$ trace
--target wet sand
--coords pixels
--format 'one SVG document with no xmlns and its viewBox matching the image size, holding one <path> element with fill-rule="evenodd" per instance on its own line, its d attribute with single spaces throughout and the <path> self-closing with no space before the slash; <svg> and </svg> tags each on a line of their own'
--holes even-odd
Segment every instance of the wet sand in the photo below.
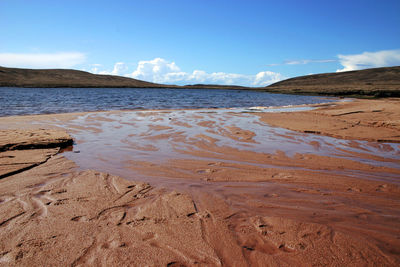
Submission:
<svg viewBox="0 0 400 267">
<path fill-rule="evenodd" d="M 187 265 L 269 266 L 350 265 L 360 266 L 371 265 L 394 266 L 400 264 L 400 143 L 400 107 L 398 99 L 386 100 L 359 100 L 323 106 L 315 110 L 290 113 L 265 113 L 231 110 L 123 111 L 71 114 L 28 116 L 0 118 L 0 127 L 4 129 L 29 129 L 32 133 L 38 128 L 65 130 L 75 139 L 74 146 L 60 154 L 53 153 L 41 165 L 0 180 L 0 265 L 87 265 L 92 264 L 115 265 Z M 16 153 L 16 149 L 0 153 Z"/>
</svg>

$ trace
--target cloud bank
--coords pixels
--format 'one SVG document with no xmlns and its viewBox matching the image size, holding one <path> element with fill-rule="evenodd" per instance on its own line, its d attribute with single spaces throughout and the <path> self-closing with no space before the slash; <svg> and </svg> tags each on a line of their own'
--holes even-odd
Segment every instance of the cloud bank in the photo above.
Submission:
<svg viewBox="0 0 400 267">
<path fill-rule="evenodd" d="M 232 73 L 218 72 L 209 73 L 202 70 L 195 70 L 192 72 L 185 72 L 180 69 L 175 62 L 171 62 L 161 58 L 154 58 L 156 59 L 139 61 L 136 69 L 130 73 L 126 73 L 127 66 L 123 62 L 119 62 L 115 64 L 113 71 L 109 72 L 105 71 L 98 71 L 97 67 L 92 68 L 92 72 L 100 74 L 106 74 L 121 75 L 138 79 L 157 83 L 176 84 L 214 84 L 231 85 L 254 86 L 264 86 L 282 80 L 283 76 L 279 73 L 268 71 L 263 71 L 253 75 L 248 75 Z"/>
<path fill-rule="evenodd" d="M 70 68 L 75 66 L 84 62 L 86 58 L 85 54 L 77 52 L 68 52 L 64 53 L 6 53 L 0 53 L 0 66 L 10 67 L 25 68 Z"/>
<path fill-rule="evenodd" d="M 400 49 L 395 50 L 386 50 L 374 52 L 365 52 L 361 54 L 345 55 L 338 55 L 339 61 L 343 68 L 336 71 L 339 72 L 357 70 L 368 68 L 393 66 L 400 65 Z"/>
</svg>

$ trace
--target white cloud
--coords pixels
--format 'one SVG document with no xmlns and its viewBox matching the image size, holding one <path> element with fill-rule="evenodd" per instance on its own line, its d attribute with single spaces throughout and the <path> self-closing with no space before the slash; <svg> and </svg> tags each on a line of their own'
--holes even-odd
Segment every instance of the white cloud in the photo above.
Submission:
<svg viewBox="0 0 400 267">
<path fill-rule="evenodd" d="M 265 71 L 263 72 L 259 72 L 259 73 L 255 75 L 255 80 L 253 81 L 253 85 L 258 86 L 265 86 L 269 84 L 277 82 L 283 79 L 283 76 L 279 73 L 277 73 L 269 71 Z"/>
<path fill-rule="evenodd" d="M 315 60 L 307 59 L 304 59 L 300 60 L 289 60 L 284 62 L 285 65 L 297 65 L 301 64 L 318 63 L 327 63 L 334 62 L 338 61 L 334 59 L 329 59 Z"/>
<path fill-rule="evenodd" d="M 102 67 L 102 64 L 91 64 L 91 67 L 90 72 L 95 73 L 93 74 L 98 74 L 100 72 L 99 68 Z M 86 69 L 82 69 L 83 71 L 87 71 Z"/>
<path fill-rule="evenodd" d="M 337 72 L 348 71 L 363 69 L 367 68 L 380 67 L 393 66 L 400 65 L 400 49 L 395 50 L 386 50 L 374 52 L 365 52 L 361 54 L 345 55 L 338 55 L 340 63 L 343 67 L 342 69 L 338 69 Z"/>
<path fill-rule="evenodd" d="M 265 66 L 273 66 L 290 65 L 298 65 L 303 64 L 301 65 L 312 63 L 329 63 L 338 61 L 335 59 L 301 59 L 299 60 L 287 60 L 280 64 L 275 63 L 273 64 L 268 64 Z"/>
<path fill-rule="evenodd" d="M 85 54 L 77 52 L 67 52 L 63 53 L 33 53 L 29 54 L 13 53 L 0 53 L 0 65 L 6 67 L 29 68 L 70 68 L 79 64 L 83 63 L 86 59 Z"/>
<path fill-rule="evenodd" d="M 125 73 L 128 69 L 128 67 L 124 64 L 126 63 L 121 62 L 117 62 L 114 66 L 113 71 L 110 73 L 113 75 L 122 75 L 122 73 Z"/>
<path fill-rule="evenodd" d="M 99 64 L 92 64 L 91 72 L 97 74 L 116 75 L 120 75 L 118 76 L 125 75 L 128 70 L 128 66 L 123 62 L 117 62 L 117 64 L 116 62 L 112 71 L 110 71 L 100 70 L 99 67 L 103 65 Z"/>
<path fill-rule="evenodd" d="M 247 86 L 264 86 L 278 81 L 284 78 L 281 74 L 269 71 L 260 72 L 254 75 L 248 75 L 231 73 L 219 72 L 208 73 L 202 70 L 195 70 L 191 73 L 185 72 L 178 67 L 175 62 L 170 62 L 161 58 L 157 58 L 147 61 L 141 61 L 139 62 L 136 70 L 132 72 L 129 76 L 133 78 L 157 83 L 178 84 L 196 84 L 200 83 L 205 84 L 240 85 Z"/>
<path fill-rule="evenodd" d="M 169 62 L 164 59 L 160 58 L 156 58 L 148 61 L 139 61 L 137 68 L 131 75 L 132 77 L 137 79 L 159 83 L 172 82 L 184 79 L 185 73 L 181 72 L 179 67 L 173 62 Z"/>
</svg>

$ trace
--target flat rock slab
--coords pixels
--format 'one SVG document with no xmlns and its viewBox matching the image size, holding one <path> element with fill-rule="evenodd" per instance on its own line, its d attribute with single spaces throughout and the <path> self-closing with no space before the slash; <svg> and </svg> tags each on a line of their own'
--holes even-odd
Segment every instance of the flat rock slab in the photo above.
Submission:
<svg viewBox="0 0 400 267">
<path fill-rule="evenodd" d="M 0 152 L 0 179 L 11 175 L 28 169 L 43 163 L 47 161 L 50 157 L 58 153 L 59 148 L 52 148 L 50 149 L 43 149 L 21 150 L 16 150 L 10 151 Z"/>
<path fill-rule="evenodd" d="M 72 144 L 74 142 L 69 134 L 61 130 L 45 129 L 36 129 L 34 130 L 0 130 L 0 178 L 2 178 L 24 171 L 47 161 L 51 157 L 59 152 L 60 147 L 65 147 Z"/>
<path fill-rule="evenodd" d="M 73 141 L 72 137 L 64 131 L 51 129 L 39 129 L 35 130 L 0 130 L 0 151 L 14 150 L 31 149 L 47 148 L 64 147 L 72 145 Z"/>
</svg>

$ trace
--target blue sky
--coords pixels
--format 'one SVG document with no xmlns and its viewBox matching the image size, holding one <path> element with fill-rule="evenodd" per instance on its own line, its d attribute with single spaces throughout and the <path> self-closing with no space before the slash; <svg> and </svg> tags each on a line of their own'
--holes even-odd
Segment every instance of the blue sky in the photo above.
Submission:
<svg viewBox="0 0 400 267">
<path fill-rule="evenodd" d="M 400 1 L 377 1 L 359 0 L 347 1 L 233 1 L 206 0 L 190 1 L 149 0 L 143 1 L 39 1 L 0 0 L 0 65 L 14 67 L 47 68 L 74 68 L 98 73 L 122 75 L 157 82 L 176 84 L 199 83 L 239 84 L 254 86 L 262 86 L 282 79 L 301 75 L 384 66 L 400 65 Z"/>
</svg>

